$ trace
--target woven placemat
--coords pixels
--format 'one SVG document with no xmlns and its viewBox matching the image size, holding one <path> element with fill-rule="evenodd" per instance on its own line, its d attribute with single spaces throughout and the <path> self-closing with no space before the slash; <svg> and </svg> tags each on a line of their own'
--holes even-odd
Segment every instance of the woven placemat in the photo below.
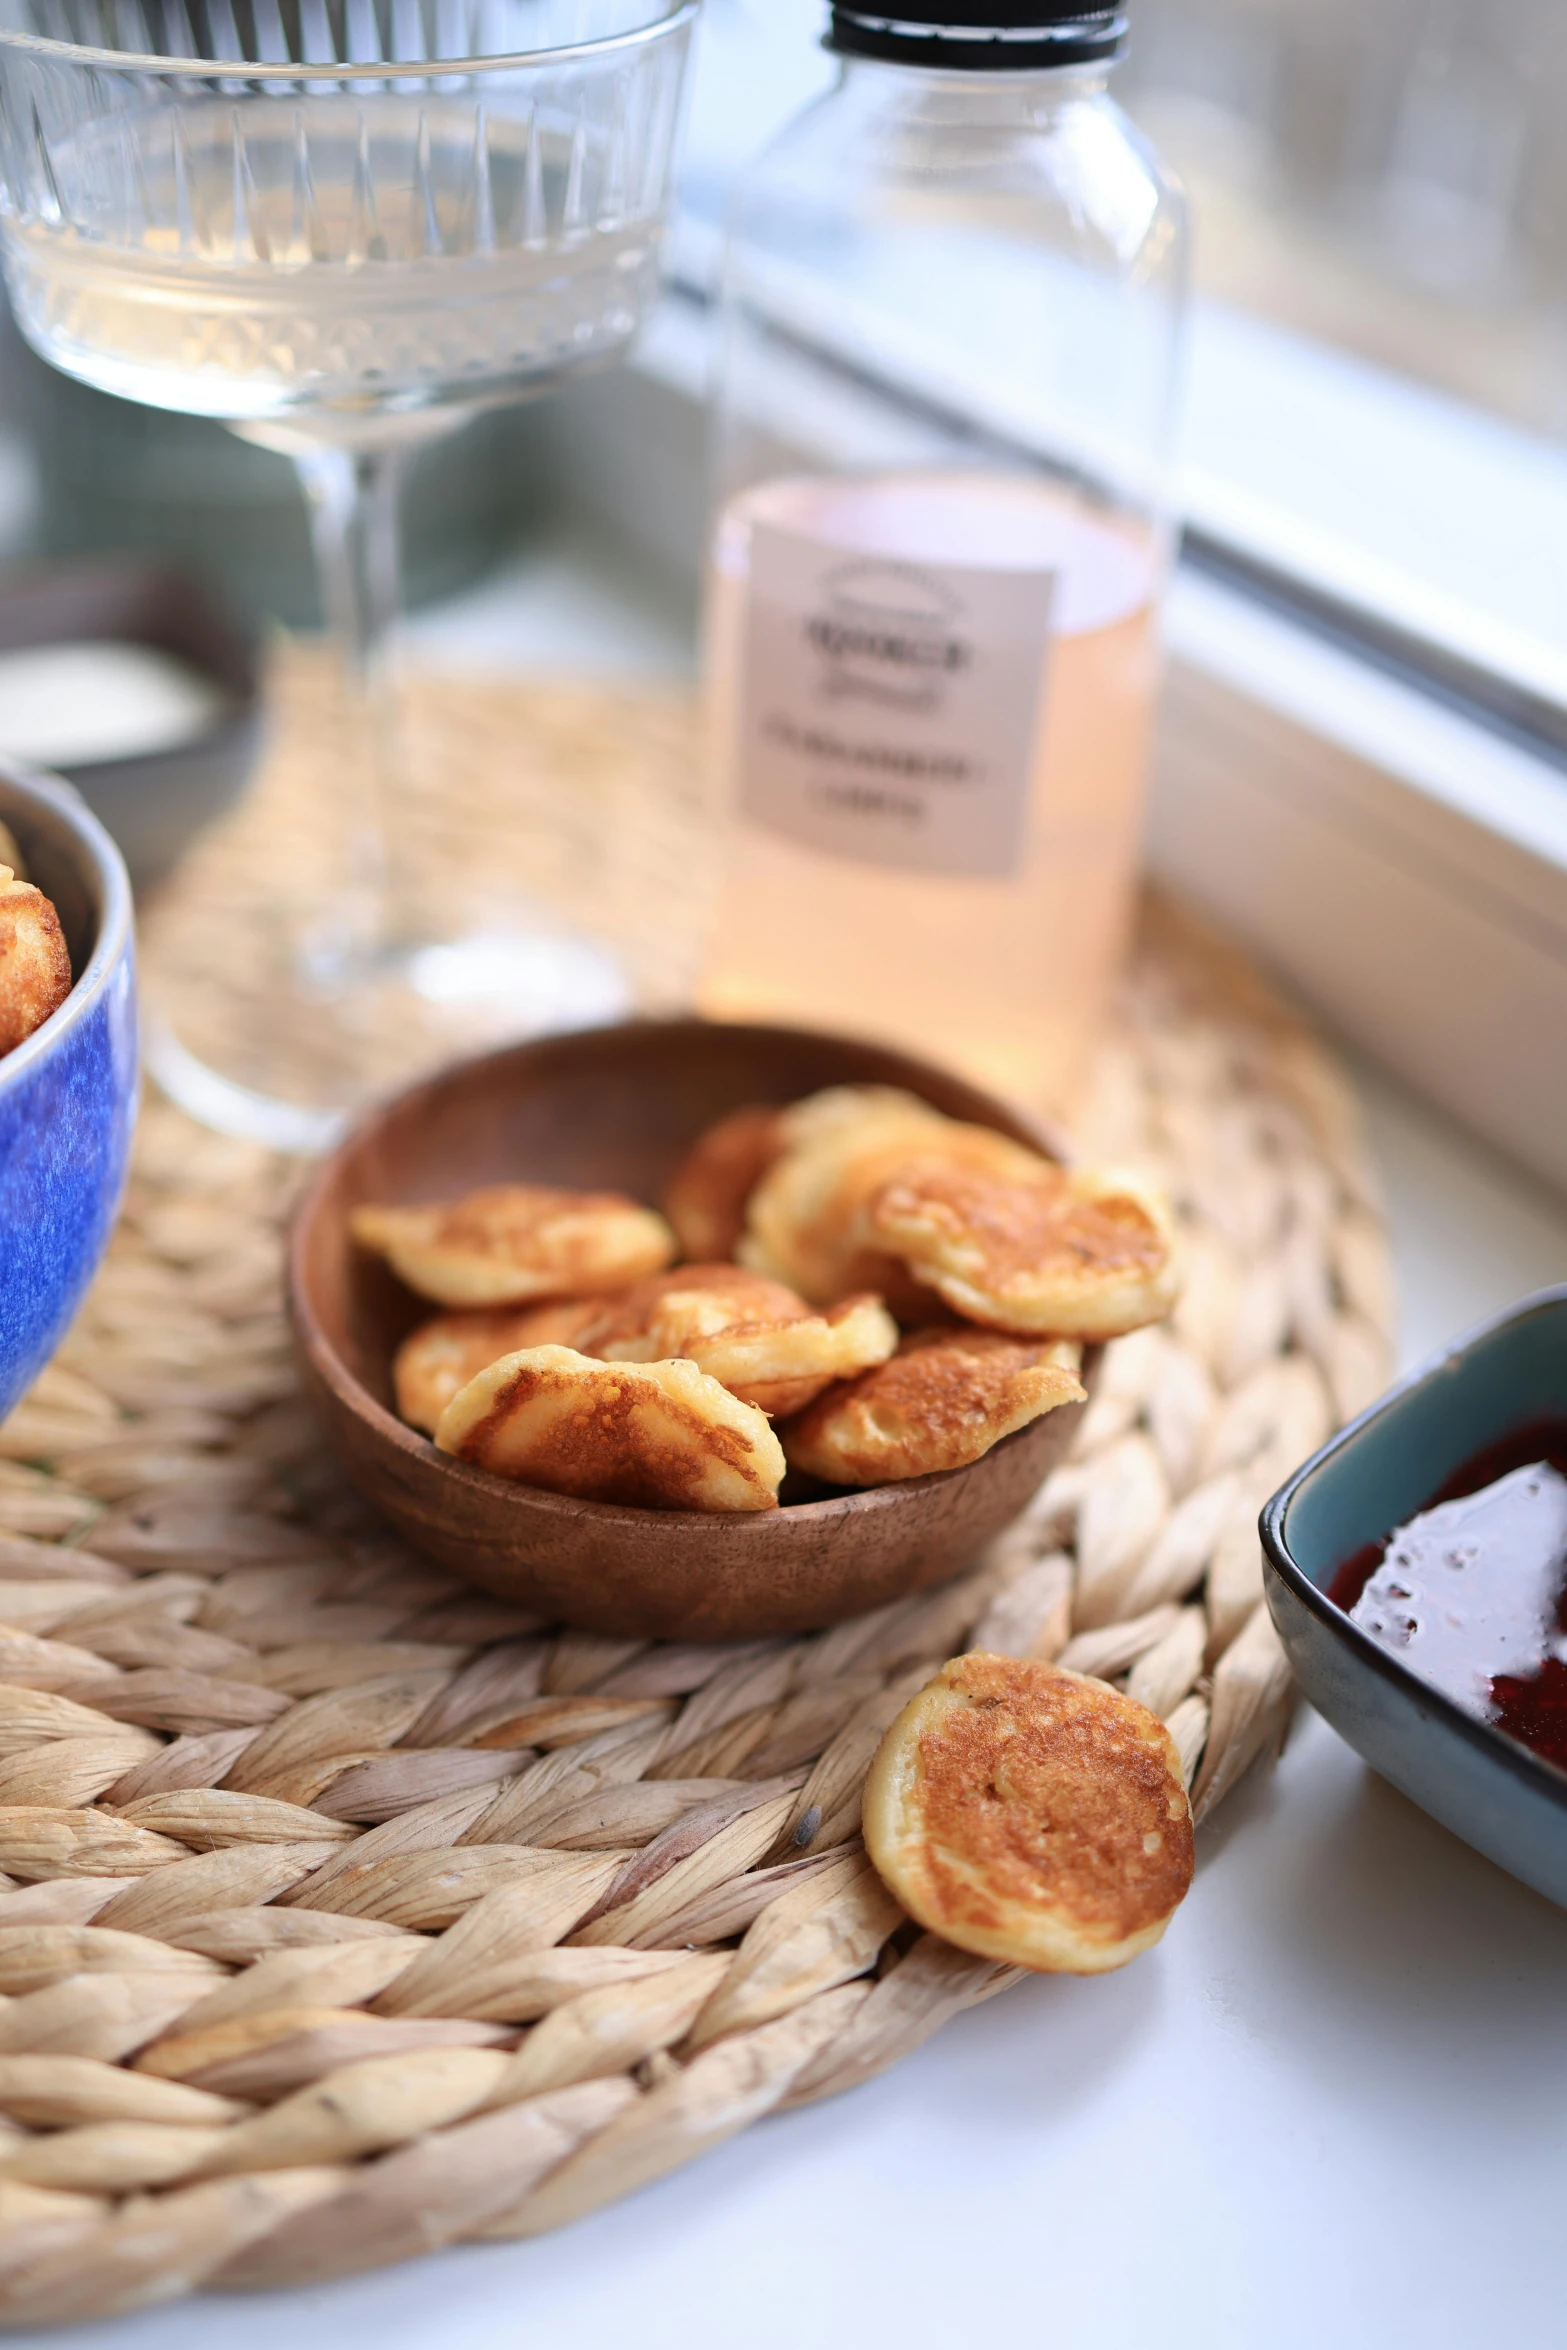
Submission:
<svg viewBox="0 0 1567 2350">
<path fill-rule="evenodd" d="M 298 1171 L 151 1104 L 143 1117 L 126 1217 L 86 1309 L 54 1365 L 0 1435 L 0 2316 L 13 2327 L 108 2314 L 193 2290 L 310 2282 L 459 2240 L 550 2230 L 678 2166 L 769 2112 L 862 2083 L 1014 1976 L 913 1929 L 871 1873 L 857 1837 L 861 1781 L 884 1724 L 938 1662 L 969 1645 L 1061 1660 L 1122 1683 L 1170 1722 L 1203 1819 L 1283 1732 L 1292 1698 L 1261 1595 L 1256 1509 L 1278 1479 L 1386 1380 L 1391 1309 L 1385 1243 L 1348 1089 L 1324 1050 L 1239 961 L 1153 907 L 1116 1018 L 1073 1115 L 1091 1151 L 1153 1166 L 1179 1202 L 1191 1271 L 1173 1323 L 1113 1344 L 1074 1449 L 1018 1526 L 962 1581 L 811 1638 L 720 1648 L 610 1641 L 544 1626 L 430 1566 L 374 1522 L 325 1457 L 297 1399 L 279 1298 L 280 1225 Z M 552 701 L 496 689 L 492 740 L 549 742 Z M 636 733 L 636 705 L 598 703 L 599 735 Z M 657 704 L 642 741 L 678 743 L 681 720 Z M 286 729 L 268 792 L 292 790 Z M 203 852 L 208 886 L 233 842 Z"/>
</svg>

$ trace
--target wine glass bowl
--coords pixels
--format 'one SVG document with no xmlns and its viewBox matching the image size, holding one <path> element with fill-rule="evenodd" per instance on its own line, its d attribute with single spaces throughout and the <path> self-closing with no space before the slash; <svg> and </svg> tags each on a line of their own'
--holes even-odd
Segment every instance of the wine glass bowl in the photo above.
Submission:
<svg viewBox="0 0 1567 2350">
<path fill-rule="evenodd" d="M 648 20 L 648 1 L 394 0 L 377 8 L 258 0 L 254 8 L 140 9 L 109 0 L 37 1 L 28 34 L 0 31 L 0 96 L 7 116 L 0 240 L 14 311 L 25 335 L 53 363 L 110 394 L 238 422 L 342 408 L 342 425 L 505 399 L 618 356 L 652 301 L 690 5 Z M 597 27 L 599 37 L 533 55 L 485 51 L 549 28 Z M 184 26 L 198 53 L 174 59 L 119 51 L 156 33 L 158 16 Z M 43 31 L 68 19 L 78 42 L 68 49 Z"/>
</svg>

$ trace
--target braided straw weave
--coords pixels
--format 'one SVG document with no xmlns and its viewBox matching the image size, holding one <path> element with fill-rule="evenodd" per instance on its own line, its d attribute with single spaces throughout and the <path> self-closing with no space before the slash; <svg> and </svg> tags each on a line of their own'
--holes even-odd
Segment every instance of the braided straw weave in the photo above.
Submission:
<svg viewBox="0 0 1567 2350">
<path fill-rule="evenodd" d="M 1112 1345 L 1074 1450 L 1019 1525 L 963 1580 L 817 1636 L 719 1649 L 616 1641 L 546 1627 L 428 1565 L 373 1521 L 324 1457 L 296 1396 L 277 1287 L 290 1169 L 154 1106 L 144 1116 L 131 1195 L 111 1257 L 63 1353 L 0 1434 L 0 2314 L 15 2327 L 126 2311 L 195 2289 L 308 2283 L 463 2239 L 524 2237 L 561 2225 L 685 2162 L 763 2115 L 861 2083 L 1015 1977 L 914 1930 L 871 1872 L 857 1837 L 861 1781 L 884 1724 L 939 1661 L 969 1645 L 1062 1661 L 1122 1683 L 1171 1724 L 1202 1819 L 1285 1729 L 1290 1682 L 1262 1603 L 1256 1508 L 1285 1472 L 1385 1381 L 1391 1311 L 1385 1249 L 1346 1088 L 1320 1047 L 1239 965 L 1156 910 L 1075 1121 L 1090 1148 L 1157 1167 L 1180 1202 L 1191 1274 L 1174 1323 Z"/>
</svg>

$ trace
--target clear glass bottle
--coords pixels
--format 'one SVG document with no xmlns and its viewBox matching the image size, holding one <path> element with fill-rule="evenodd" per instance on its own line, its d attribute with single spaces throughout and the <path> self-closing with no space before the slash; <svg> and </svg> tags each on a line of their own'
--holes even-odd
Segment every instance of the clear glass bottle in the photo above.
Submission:
<svg viewBox="0 0 1567 2350">
<path fill-rule="evenodd" d="M 707 659 L 727 862 L 703 1004 L 722 1017 L 775 1016 L 876 1034 L 961 1065 L 1023 1100 L 1058 1101 L 1108 996 L 1130 921 L 1157 664 L 1157 611 L 1169 557 L 1168 452 L 1186 273 L 1183 201 L 1105 86 L 1126 32 L 1120 13 L 1031 0 L 901 0 L 893 20 L 837 5 L 829 37 L 841 74 L 752 168 L 738 192 L 727 247 Z"/>
</svg>

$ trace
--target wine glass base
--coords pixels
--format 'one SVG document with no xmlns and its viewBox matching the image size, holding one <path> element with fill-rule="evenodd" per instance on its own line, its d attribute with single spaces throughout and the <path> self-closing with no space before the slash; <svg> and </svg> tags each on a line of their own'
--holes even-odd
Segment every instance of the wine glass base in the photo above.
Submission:
<svg viewBox="0 0 1567 2350">
<path fill-rule="evenodd" d="M 311 1154 L 331 1148 L 357 1113 L 401 1086 L 451 1061 L 542 1035 L 605 1024 L 633 1011 L 633 989 L 619 958 L 599 943 L 568 931 L 496 929 L 449 940 L 415 941 L 370 957 L 346 958 L 329 969 L 296 960 L 287 997 L 250 1003 L 248 1018 L 213 1017 L 213 1000 L 149 986 L 143 1052 L 148 1072 L 172 1100 L 208 1127 L 285 1152 Z"/>
</svg>

